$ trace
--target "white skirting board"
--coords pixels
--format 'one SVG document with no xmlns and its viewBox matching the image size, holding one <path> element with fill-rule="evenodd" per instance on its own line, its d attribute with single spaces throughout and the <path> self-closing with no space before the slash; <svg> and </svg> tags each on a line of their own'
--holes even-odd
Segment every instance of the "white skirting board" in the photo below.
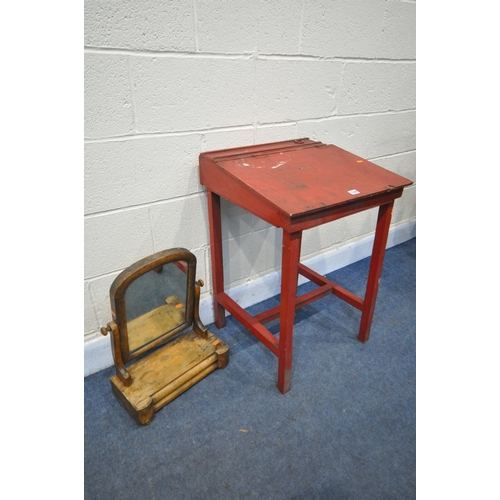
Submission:
<svg viewBox="0 0 500 500">
<path fill-rule="evenodd" d="M 368 257 L 371 255 L 374 235 L 351 242 L 305 261 L 303 263 L 320 274 L 324 275 Z M 230 289 L 228 293 L 241 307 L 246 308 L 280 293 L 280 272 L 274 272 L 265 276 Z M 110 340 L 109 335 L 105 337 L 96 333 L 84 342 L 84 376 L 87 376 L 113 365 Z M 416 237 L 416 219 L 392 226 L 389 233 L 387 248 L 395 246 Z M 214 322 L 212 296 L 200 301 L 200 317 L 205 326 Z M 307 281 L 303 276 L 299 276 L 299 285 Z"/>
</svg>

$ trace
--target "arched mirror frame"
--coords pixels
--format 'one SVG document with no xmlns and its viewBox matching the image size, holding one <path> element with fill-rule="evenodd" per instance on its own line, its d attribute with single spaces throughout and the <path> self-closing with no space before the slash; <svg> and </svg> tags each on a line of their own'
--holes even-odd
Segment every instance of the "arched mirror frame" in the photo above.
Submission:
<svg viewBox="0 0 500 500">
<path fill-rule="evenodd" d="M 190 326 L 193 322 L 195 290 L 196 257 L 189 250 L 182 248 L 175 248 L 153 254 L 137 262 L 120 273 L 114 281 L 110 289 L 110 299 L 113 318 L 117 326 L 118 333 L 113 332 L 114 358 L 117 368 L 151 350 Z M 127 327 L 126 292 L 129 285 L 141 276 L 159 267 L 171 263 L 178 263 L 182 267 L 185 262 L 185 266 L 183 270 L 186 274 L 186 298 L 185 321 L 174 329 L 160 336 L 155 340 L 135 350 L 130 353 Z"/>
</svg>

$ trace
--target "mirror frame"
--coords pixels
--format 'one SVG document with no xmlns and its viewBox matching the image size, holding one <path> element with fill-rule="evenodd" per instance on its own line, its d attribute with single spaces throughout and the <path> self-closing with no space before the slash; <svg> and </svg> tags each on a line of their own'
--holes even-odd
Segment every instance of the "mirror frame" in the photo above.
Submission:
<svg viewBox="0 0 500 500">
<path fill-rule="evenodd" d="M 174 248 L 153 254 L 138 261 L 120 273 L 113 282 L 110 289 L 111 312 L 118 329 L 117 335 L 113 337 L 114 350 L 113 354 L 116 366 L 124 364 L 155 348 L 180 332 L 192 325 L 193 321 L 195 290 L 196 257 L 188 250 L 184 248 Z M 129 285 L 141 276 L 163 265 L 177 262 L 186 262 L 186 268 L 181 268 L 186 274 L 186 307 L 185 322 L 149 343 L 130 352 L 128 335 L 125 293 Z"/>
</svg>

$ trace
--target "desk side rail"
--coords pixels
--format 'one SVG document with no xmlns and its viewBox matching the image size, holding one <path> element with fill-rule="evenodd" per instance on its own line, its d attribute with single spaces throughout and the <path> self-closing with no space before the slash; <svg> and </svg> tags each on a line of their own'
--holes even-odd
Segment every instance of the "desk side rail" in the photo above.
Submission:
<svg viewBox="0 0 500 500">
<path fill-rule="evenodd" d="M 221 305 L 228 311 L 259 340 L 272 352 L 277 356 L 279 355 L 279 340 L 264 326 L 254 317 L 247 312 L 225 293 L 221 293 L 216 298 L 217 302 Z"/>
</svg>

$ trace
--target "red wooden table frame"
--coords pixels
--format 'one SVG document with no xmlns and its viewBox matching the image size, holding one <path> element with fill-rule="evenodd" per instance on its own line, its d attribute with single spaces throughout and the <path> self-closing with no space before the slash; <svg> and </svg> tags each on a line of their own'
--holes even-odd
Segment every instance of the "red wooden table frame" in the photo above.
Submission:
<svg viewBox="0 0 500 500">
<path fill-rule="evenodd" d="M 289 392 L 291 384 L 294 318 L 296 309 L 332 293 L 358 309 L 362 312 L 358 337 L 361 342 L 368 341 L 377 296 L 394 201 L 412 181 L 380 167 L 340 148 L 303 138 L 289 141 L 207 152 L 200 155 L 200 181 L 207 189 L 209 216 L 215 322 L 218 328 L 225 326 L 225 310 L 229 312 L 270 350 L 278 357 L 278 389 L 283 393 Z M 280 305 L 255 316 L 251 315 L 236 303 L 224 290 L 224 281 L 221 222 L 221 196 L 273 225 L 283 229 Z M 302 231 L 373 207 L 379 207 L 374 241 L 365 295 L 363 299 L 300 263 Z M 299 273 L 316 284 L 318 288 L 299 297 L 296 296 Z M 279 339 L 263 325 L 276 318 L 280 319 Z"/>
</svg>

